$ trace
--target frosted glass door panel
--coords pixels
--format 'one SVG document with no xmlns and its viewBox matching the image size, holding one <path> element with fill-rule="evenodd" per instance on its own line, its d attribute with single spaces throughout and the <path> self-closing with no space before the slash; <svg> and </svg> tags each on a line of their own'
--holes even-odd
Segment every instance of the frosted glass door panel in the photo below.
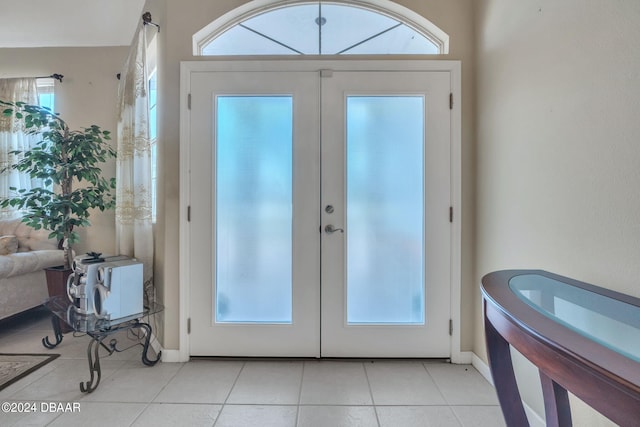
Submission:
<svg viewBox="0 0 640 427">
<path fill-rule="evenodd" d="M 347 314 L 348 324 L 424 324 L 424 251 L 424 96 L 349 96 L 347 100 Z"/>
<path fill-rule="evenodd" d="M 215 321 L 249 323 L 292 323 L 292 154 L 293 102 L 290 96 L 218 96 L 216 100 L 216 211 L 216 298 Z"/>
</svg>

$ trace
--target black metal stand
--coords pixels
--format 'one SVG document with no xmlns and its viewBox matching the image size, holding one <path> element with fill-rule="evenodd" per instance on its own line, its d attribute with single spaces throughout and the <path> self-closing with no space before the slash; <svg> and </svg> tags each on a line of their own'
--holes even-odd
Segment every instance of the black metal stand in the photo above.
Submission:
<svg viewBox="0 0 640 427">
<path fill-rule="evenodd" d="M 43 338 L 42 341 L 43 346 L 49 349 L 53 349 L 62 342 L 63 336 L 61 331 L 60 320 L 57 316 L 53 315 L 51 319 L 55 338 L 55 343 L 53 344 L 50 343 L 48 336 Z"/>
<path fill-rule="evenodd" d="M 147 366 L 153 366 L 160 360 L 162 352 L 159 352 L 155 360 L 149 359 L 148 354 L 152 332 L 152 327 L 148 324 L 137 320 L 133 320 L 107 328 L 85 333 L 92 338 L 87 349 L 87 355 L 89 366 L 90 377 L 89 381 L 79 383 L 81 392 L 90 393 L 96 389 L 100 383 L 101 377 L 100 355 L 99 350 L 101 347 L 108 351 L 108 357 L 115 352 L 121 352 L 138 345 L 138 344 L 124 348 L 118 348 L 116 339 L 112 339 L 107 346 L 103 341 L 108 337 L 120 331 L 130 331 L 136 329 L 142 330 L 144 334 L 143 342 L 139 343 L 143 348 L 141 359 L 143 364 Z M 60 329 L 59 319 L 53 314 L 52 322 L 55 338 L 55 343 L 51 343 L 48 337 L 43 337 L 42 342 L 45 347 L 50 349 L 54 348 L 62 342 L 63 336 Z"/>
</svg>

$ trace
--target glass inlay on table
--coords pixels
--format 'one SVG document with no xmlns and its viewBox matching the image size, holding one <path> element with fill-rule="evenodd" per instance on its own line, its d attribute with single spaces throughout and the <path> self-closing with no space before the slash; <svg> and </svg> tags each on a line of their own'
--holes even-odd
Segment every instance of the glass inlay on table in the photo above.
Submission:
<svg viewBox="0 0 640 427">
<path fill-rule="evenodd" d="M 96 389 L 100 382 L 101 374 L 99 347 L 106 349 L 109 355 L 131 348 L 118 348 L 118 343 L 116 339 L 111 339 L 107 345 L 103 342 L 106 338 L 121 331 L 136 329 L 142 330 L 143 335 L 141 344 L 143 348 L 141 359 L 146 366 L 153 366 L 160 360 L 161 352 L 158 353 L 156 359 L 150 360 L 147 355 L 153 328 L 147 323 L 140 320 L 161 312 L 164 308 L 161 304 L 153 303 L 144 307 L 143 311 L 130 316 L 112 320 L 106 319 L 101 319 L 94 315 L 85 315 L 77 313 L 69 299 L 65 295 L 50 298 L 44 303 L 45 307 L 51 311 L 55 342 L 51 342 L 48 337 L 43 337 L 42 342 L 45 347 L 52 349 L 61 343 L 63 338 L 58 319 L 73 329 L 74 332 L 84 333 L 92 338 L 87 349 L 87 355 L 89 363 L 90 380 L 79 384 L 82 392 L 91 392 Z"/>
<path fill-rule="evenodd" d="M 509 282 L 510 287 L 520 299 L 544 315 L 591 340 L 640 363 L 640 310 L 637 306 L 547 277 L 535 274 L 524 274 L 512 278 Z"/>
<path fill-rule="evenodd" d="M 482 291 L 484 299 L 484 316 L 488 358 L 496 389 L 507 425 L 529 426 L 513 371 L 510 348 L 515 348 L 538 368 L 543 390 L 547 425 L 570 426 L 572 422 L 568 395 L 569 391 L 620 426 L 637 426 L 640 414 L 640 299 L 607 289 L 539 270 L 505 270 L 491 273 L 482 278 Z"/>
</svg>

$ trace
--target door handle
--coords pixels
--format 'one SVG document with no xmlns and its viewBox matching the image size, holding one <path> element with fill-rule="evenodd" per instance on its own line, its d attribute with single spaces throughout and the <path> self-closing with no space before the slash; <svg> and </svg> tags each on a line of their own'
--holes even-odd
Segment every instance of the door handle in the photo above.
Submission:
<svg viewBox="0 0 640 427">
<path fill-rule="evenodd" d="M 331 234 L 335 232 L 339 232 L 343 233 L 345 231 L 341 228 L 336 228 L 331 224 L 330 224 L 325 227 L 325 231 L 327 234 Z"/>
</svg>

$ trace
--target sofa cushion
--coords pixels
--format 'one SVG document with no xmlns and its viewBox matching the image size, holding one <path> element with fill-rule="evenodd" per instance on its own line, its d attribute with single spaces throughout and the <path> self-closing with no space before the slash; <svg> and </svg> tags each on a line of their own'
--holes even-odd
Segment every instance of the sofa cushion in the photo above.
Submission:
<svg viewBox="0 0 640 427">
<path fill-rule="evenodd" d="M 49 239 L 48 237 L 51 232 L 44 229 L 36 230 L 26 224 L 27 223 L 20 222 L 17 226 L 14 234 L 17 236 L 19 244 L 18 252 L 42 250 L 53 250 L 57 249 L 57 241 L 54 239 Z"/>
<path fill-rule="evenodd" d="M 14 264 L 13 260 L 7 256 L 0 256 L 0 278 L 4 278 L 9 277 L 10 274 L 13 268 L 13 264 Z"/>
<path fill-rule="evenodd" d="M 16 235 L 7 235 L 3 236 L 0 236 L 0 255 L 6 255 L 16 253 L 18 249 L 18 241 Z"/>
<path fill-rule="evenodd" d="M 0 279 L 19 275 L 41 270 L 45 268 L 58 266 L 64 264 L 64 252 L 61 250 L 37 250 L 39 251 L 21 252 L 4 256 L 0 256 Z"/>
<path fill-rule="evenodd" d="M 16 235 L 18 242 L 18 248 L 17 252 L 26 252 L 34 250 L 50 250 L 57 249 L 57 241 L 54 239 L 49 239 L 50 231 L 42 229 L 36 230 L 21 221 L 21 218 L 16 218 L 12 219 L 0 219 L 0 236 L 9 235 Z"/>
</svg>

